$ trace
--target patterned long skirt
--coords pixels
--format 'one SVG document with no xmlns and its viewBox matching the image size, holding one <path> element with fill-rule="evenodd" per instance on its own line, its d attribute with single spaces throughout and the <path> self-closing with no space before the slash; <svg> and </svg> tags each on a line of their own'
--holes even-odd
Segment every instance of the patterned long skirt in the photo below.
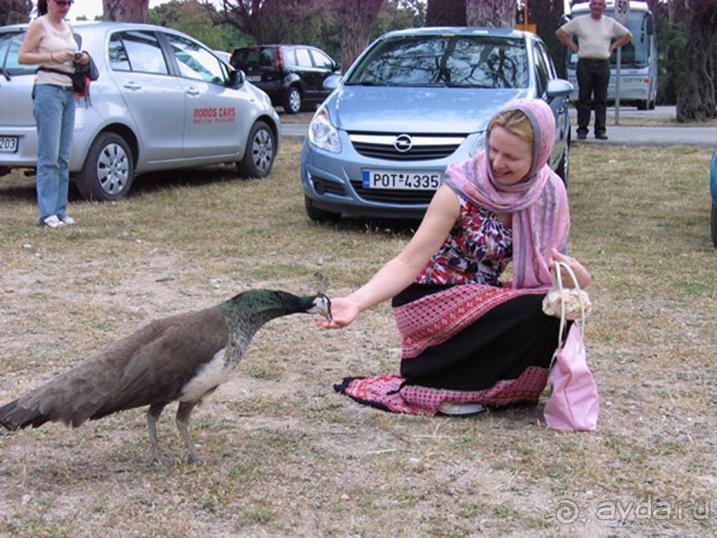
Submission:
<svg viewBox="0 0 717 538">
<path fill-rule="evenodd" d="M 557 344 L 559 320 L 542 313 L 543 291 L 502 288 L 484 285 L 469 285 L 443 286 L 414 284 L 395 297 L 393 303 L 395 318 L 402 337 L 402 351 L 400 373 L 370 377 L 347 377 L 333 388 L 361 403 L 396 413 L 435 415 L 441 403 L 480 403 L 485 406 L 498 407 L 527 402 L 536 403 L 547 382 L 550 363 Z"/>
</svg>

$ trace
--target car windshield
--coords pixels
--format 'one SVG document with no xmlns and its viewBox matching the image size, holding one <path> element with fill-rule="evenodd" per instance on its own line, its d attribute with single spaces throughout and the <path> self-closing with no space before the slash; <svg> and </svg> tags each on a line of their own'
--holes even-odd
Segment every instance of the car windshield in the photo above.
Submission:
<svg viewBox="0 0 717 538">
<path fill-rule="evenodd" d="M 522 88 L 528 86 L 528 59 L 524 39 L 478 35 L 449 35 L 393 37 L 377 43 L 353 70 L 346 81 L 346 85 L 392 86 L 411 86 L 418 87 L 445 86 L 467 88 Z"/>
<path fill-rule="evenodd" d="M 34 74 L 37 69 L 37 65 L 20 65 L 18 62 L 18 54 L 24 35 L 24 31 L 19 32 L 10 32 L 0 33 L 0 71 L 6 76 L 13 76 L 25 74 Z"/>
</svg>

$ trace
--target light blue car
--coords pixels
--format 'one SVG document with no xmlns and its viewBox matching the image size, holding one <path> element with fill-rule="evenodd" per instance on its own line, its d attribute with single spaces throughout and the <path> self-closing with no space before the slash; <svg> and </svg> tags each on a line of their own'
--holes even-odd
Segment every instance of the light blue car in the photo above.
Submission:
<svg viewBox="0 0 717 538">
<path fill-rule="evenodd" d="M 717 148 L 713 155 L 711 170 L 711 178 L 710 183 L 712 203 L 711 216 L 711 233 L 714 246 L 717 247 Z"/>
<path fill-rule="evenodd" d="M 567 183 L 569 158 L 570 126 L 567 105 L 572 86 L 568 81 L 559 79 L 546 47 L 537 35 L 527 32 L 478 28 L 447 27 L 413 29 L 387 33 L 371 44 L 343 77 L 331 77 L 324 83 L 335 88 L 313 117 L 301 156 L 301 175 L 308 217 L 318 221 L 335 221 L 342 215 L 407 219 L 421 218 L 441 181 L 447 165 L 473 157 L 483 147 L 486 124 L 504 104 L 515 98 L 527 97 L 544 99 L 554 111 L 557 127 L 557 141 L 549 163 Z"/>
</svg>

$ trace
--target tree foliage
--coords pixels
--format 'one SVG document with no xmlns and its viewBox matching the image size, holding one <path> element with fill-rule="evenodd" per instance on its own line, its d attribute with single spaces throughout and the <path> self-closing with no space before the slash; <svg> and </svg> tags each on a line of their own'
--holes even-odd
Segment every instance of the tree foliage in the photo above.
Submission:
<svg viewBox="0 0 717 538">
<path fill-rule="evenodd" d="M 313 36 L 320 32 L 320 26 L 330 15 L 327 8 L 329 0 L 222 0 L 222 8 L 216 11 L 212 2 L 205 0 L 202 4 L 211 15 L 213 22 L 219 24 L 227 24 L 252 37 L 256 43 L 306 42 L 307 37 Z"/>
<path fill-rule="evenodd" d="M 30 14 L 33 7 L 31 0 L 0 0 L 0 25 L 4 25 L 28 22 L 30 18 Z"/>
<path fill-rule="evenodd" d="M 134 22 L 143 23 L 147 22 L 148 6 L 149 0 L 103 0 L 103 19 L 107 21 L 111 21 Z"/>
<path fill-rule="evenodd" d="M 230 51 L 234 48 L 253 43 L 253 39 L 229 25 L 223 24 L 215 24 L 212 18 L 211 11 L 216 12 L 213 5 L 209 11 L 198 0 L 172 0 L 166 3 L 161 4 L 149 10 L 148 19 L 149 23 L 172 28 L 186 33 L 198 39 L 213 49 Z"/>
</svg>

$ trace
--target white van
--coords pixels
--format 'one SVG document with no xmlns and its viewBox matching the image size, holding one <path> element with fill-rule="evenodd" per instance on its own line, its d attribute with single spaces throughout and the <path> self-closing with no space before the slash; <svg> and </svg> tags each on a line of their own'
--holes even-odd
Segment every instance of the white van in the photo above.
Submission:
<svg viewBox="0 0 717 538">
<path fill-rule="evenodd" d="M 658 68 L 658 60 L 654 17 L 646 2 L 629 1 L 630 9 L 626 26 L 632 34 L 632 41 L 621 49 L 620 105 L 636 105 L 639 110 L 654 109 L 656 100 Z M 577 65 L 577 53 L 567 49 L 566 54 L 568 80 L 573 84 L 575 89 L 570 97 L 572 101 L 577 101 L 578 96 L 576 71 Z M 616 82 L 617 52 L 610 57 L 611 75 L 608 90 L 608 102 L 614 102 L 616 94 Z M 564 23 L 573 17 L 590 14 L 589 2 L 574 4 L 569 14 L 564 16 Z M 614 17 L 614 2 L 608 2 L 604 15 Z"/>
</svg>

